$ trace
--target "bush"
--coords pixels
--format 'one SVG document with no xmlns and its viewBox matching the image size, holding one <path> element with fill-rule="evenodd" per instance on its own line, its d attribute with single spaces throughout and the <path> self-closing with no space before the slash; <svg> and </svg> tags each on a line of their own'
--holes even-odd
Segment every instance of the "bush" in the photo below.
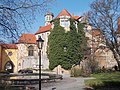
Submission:
<svg viewBox="0 0 120 90">
<path fill-rule="evenodd" d="M 72 67 L 71 70 L 71 76 L 74 77 L 79 77 L 81 75 L 81 71 L 80 68 L 76 67 Z"/>
<path fill-rule="evenodd" d="M 101 69 L 96 69 L 96 72 L 95 70 L 94 74 L 105 73 L 111 73 L 115 71 L 110 68 L 106 69 L 107 68 L 103 68 Z"/>
<path fill-rule="evenodd" d="M 93 74 L 97 74 L 102 72 L 102 70 L 100 69 L 96 69 L 95 73 L 94 71 Z"/>
<path fill-rule="evenodd" d="M 84 77 L 89 77 L 91 73 L 88 71 L 87 70 L 85 71 L 82 70 L 81 73 L 82 71 L 81 76 Z"/>
</svg>

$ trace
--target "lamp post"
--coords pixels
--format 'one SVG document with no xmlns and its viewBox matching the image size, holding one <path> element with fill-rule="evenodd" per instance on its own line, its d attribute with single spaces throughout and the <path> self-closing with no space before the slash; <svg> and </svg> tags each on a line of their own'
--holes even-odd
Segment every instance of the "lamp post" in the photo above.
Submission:
<svg viewBox="0 0 120 90">
<path fill-rule="evenodd" d="M 43 45 L 44 39 L 43 41 L 41 37 L 38 37 L 37 44 L 39 51 L 38 55 L 39 53 L 39 74 L 41 80 L 41 50 Z M 39 82 L 39 84 L 40 84 L 40 83 Z"/>
</svg>

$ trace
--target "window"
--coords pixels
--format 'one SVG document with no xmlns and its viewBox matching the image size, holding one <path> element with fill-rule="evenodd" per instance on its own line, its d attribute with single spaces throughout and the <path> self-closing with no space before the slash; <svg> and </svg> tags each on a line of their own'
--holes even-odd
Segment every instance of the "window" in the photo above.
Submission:
<svg viewBox="0 0 120 90">
<path fill-rule="evenodd" d="M 49 16 L 47 16 L 47 21 L 49 21 Z"/>
<path fill-rule="evenodd" d="M 14 69 L 14 65 L 12 61 L 8 61 L 8 63 L 7 61 L 4 68 L 6 72 L 7 70 L 9 73 L 13 73 Z"/>
<path fill-rule="evenodd" d="M 10 51 L 9 53 L 8 51 L 8 56 L 12 56 L 13 53 Z"/>
<path fill-rule="evenodd" d="M 50 16 L 46 16 L 46 21 L 50 21 Z"/>
<path fill-rule="evenodd" d="M 60 25 L 64 27 L 69 27 L 69 20 L 65 19 L 61 19 L 63 20 L 60 20 Z"/>
<path fill-rule="evenodd" d="M 38 39 L 42 36 L 40 35 L 38 35 Z M 43 34 L 41 35 L 43 36 Z"/>
<path fill-rule="evenodd" d="M 47 33 L 47 36 L 49 36 L 49 33 Z"/>
<path fill-rule="evenodd" d="M 50 15 L 48 18 L 48 21 L 50 21 Z"/>
<path fill-rule="evenodd" d="M 19 63 L 18 66 L 21 66 L 21 63 Z"/>
<path fill-rule="evenodd" d="M 33 56 L 34 54 L 34 47 L 33 46 L 29 46 L 28 49 L 28 56 Z"/>
<path fill-rule="evenodd" d="M 8 69 L 12 69 L 12 66 L 10 62 L 7 62 L 5 66 L 7 70 Z"/>
</svg>

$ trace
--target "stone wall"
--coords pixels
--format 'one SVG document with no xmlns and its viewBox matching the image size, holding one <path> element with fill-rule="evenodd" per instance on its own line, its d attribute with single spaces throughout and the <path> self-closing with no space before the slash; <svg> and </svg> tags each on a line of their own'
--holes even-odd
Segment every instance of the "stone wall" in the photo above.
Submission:
<svg viewBox="0 0 120 90">
<path fill-rule="evenodd" d="M 57 73 L 55 74 L 63 75 L 63 77 L 70 77 L 70 70 L 66 70 L 61 67 L 61 65 L 59 65 L 52 70 L 55 72 Z"/>
<path fill-rule="evenodd" d="M 34 65 L 34 69 L 36 65 L 36 67 L 39 66 L 38 52 L 38 50 L 37 45 L 34 44 L 17 44 L 18 48 L 17 58 L 18 60 L 17 65 L 18 63 L 18 70 L 26 68 L 33 68 Z M 34 47 L 34 55 L 32 56 L 28 56 L 28 47 L 31 45 Z"/>
</svg>

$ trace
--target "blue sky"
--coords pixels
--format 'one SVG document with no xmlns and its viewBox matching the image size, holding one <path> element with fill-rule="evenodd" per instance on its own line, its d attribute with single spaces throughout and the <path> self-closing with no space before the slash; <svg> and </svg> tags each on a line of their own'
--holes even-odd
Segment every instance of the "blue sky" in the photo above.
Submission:
<svg viewBox="0 0 120 90">
<path fill-rule="evenodd" d="M 80 16 L 84 13 L 88 11 L 90 8 L 90 3 L 91 3 L 95 0 L 57 0 L 50 6 L 49 11 L 52 12 L 54 14 L 54 18 L 55 17 L 60 13 L 62 9 L 66 9 L 70 14 L 74 13 L 74 15 L 79 15 Z M 35 34 L 34 33 L 39 29 L 39 26 L 44 26 L 44 14 L 46 13 L 44 13 L 41 15 L 36 17 L 37 19 L 33 24 L 31 29 L 30 32 L 31 33 Z"/>
</svg>

